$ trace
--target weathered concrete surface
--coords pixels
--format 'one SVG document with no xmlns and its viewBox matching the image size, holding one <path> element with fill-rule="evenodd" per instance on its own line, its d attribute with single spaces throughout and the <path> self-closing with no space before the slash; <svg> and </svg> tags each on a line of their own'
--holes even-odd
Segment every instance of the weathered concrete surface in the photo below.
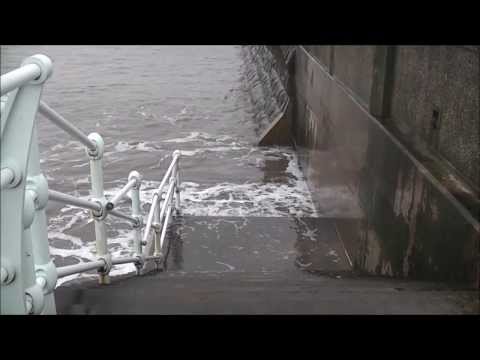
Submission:
<svg viewBox="0 0 480 360">
<path fill-rule="evenodd" d="M 374 68 L 373 67 L 375 46 L 334 46 L 334 66 L 333 75 L 346 86 L 362 104 L 368 107 L 370 100 Z"/>
<path fill-rule="evenodd" d="M 299 144 L 304 173 L 308 177 L 313 197 L 321 193 L 323 188 L 335 186 L 348 189 L 362 210 L 359 216 L 358 241 L 362 244 L 352 256 L 358 268 L 379 274 L 422 279 L 441 279 L 449 281 L 469 281 L 473 284 L 478 282 L 478 256 L 480 227 L 477 220 L 409 154 L 407 150 L 380 125 L 344 88 L 321 67 L 316 64 L 305 51 L 297 51 L 296 72 L 297 115 L 294 120 L 304 132 L 296 132 L 296 137 L 304 142 Z M 318 208 L 323 205 L 318 200 Z"/>
<path fill-rule="evenodd" d="M 167 266 L 168 270 L 189 272 L 196 271 L 230 271 L 253 272 L 276 271 L 288 274 L 298 273 L 299 269 L 314 272 L 333 273 L 338 274 L 352 271 L 344 249 L 337 236 L 334 219 L 314 218 L 258 217 L 186 217 L 178 219 L 172 232 L 176 234 L 171 245 Z"/>
<path fill-rule="evenodd" d="M 262 114 L 266 112 L 270 116 L 266 119 L 254 119 L 260 128 L 259 137 L 259 146 L 286 145 L 292 145 L 291 130 L 291 122 L 293 107 L 292 103 L 289 101 L 288 94 L 293 91 L 293 85 L 294 53 L 295 47 L 289 46 L 272 47 L 258 46 L 253 46 L 244 51 L 247 64 L 254 63 L 256 68 L 256 74 L 250 74 L 247 70 L 247 81 L 251 83 L 252 99 L 258 110 L 258 114 Z M 254 90 L 261 87 L 262 91 Z M 259 84 L 255 83 L 258 79 Z"/>
<path fill-rule="evenodd" d="M 328 70 L 332 70 L 333 72 L 333 67 L 331 69 L 331 67 L 334 63 L 332 57 L 334 53 L 334 51 L 333 46 L 309 46 L 305 45 L 304 48 L 323 66 Z"/>
<path fill-rule="evenodd" d="M 462 178 L 467 180 L 480 194 L 480 91 L 480 48 L 475 49 L 453 46 L 400 46 L 395 48 L 395 58 L 393 72 L 391 113 L 388 124 L 398 130 L 402 138 L 408 139 L 418 147 L 423 146 L 448 161 L 458 172 Z"/>
<path fill-rule="evenodd" d="M 426 59 L 409 60 L 418 50 L 397 50 L 394 61 L 378 49 L 350 47 L 332 47 L 327 67 L 326 48 L 298 46 L 295 52 L 294 90 L 289 94 L 295 104 L 292 119 L 292 132 L 303 171 L 307 178 L 311 192 L 320 216 L 328 216 L 329 198 L 345 199 L 345 209 L 336 209 L 335 218 L 345 220 L 338 222 L 338 231 L 357 269 L 372 273 L 404 278 L 468 282 L 473 286 L 480 286 L 479 254 L 480 250 L 480 220 L 478 194 L 451 170 L 445 161 L 435 160 L 432 152 L 420 151 L 407 141 L 389 125 L 391 115 L 399 113 L 391 103 L 410 96 L 415 97 L 415 86 L 401 94 L 400 86 L 397 73 L 411 71 L 408 76 L 414 77 L 420 63 Z M 434 84 L 426 85 L 427 77 L 418 84 L 418 90 L 426 94 L 427 88 L 437 100 L 448 95 L 463 83 L 468 88 L 458 92 L 468 98 L 461 101 L 469 110 L 461 110 L 452 105 L 449 121 L 462 126 L 460 111 L 477 112 L 477 117 L 465 121 L 478 127 L 478 83 L 462 78 L 476 74 L 474 69 L 467 75 L 454 74 L 454 59 L 437 48 L 425 66 L 438 77 L 445 76 L 449 81 L 432 80 Z M 463 55 L 464 68 L 473 67 L 478 58 L 474 50 L 468 49 L 472 55 Z M 419 105 L 409 101 L 403 103 L 403 111 L 411 105 L 411 116 L 420 116 L 422 111 L 415 112 Z M 479 137 L 472 127 L 465 132 L 458 133 L 457 139 Z M 474 159 L 480 152 L 469 139 L 466 144 Z M 394 71 L 396 85 L 391 88 L 393 81 L 387 71 Z M 399 61 L 398 51 L 408 53 L 400 57 L 405 60 Z M 424 98 L 422 104 L 429 108 L 429 100 Z M 379 119 L 371 115 L 372 105 Z M 353 69 L 365 69 L 358 75 Z M 383 70 L 369 69 L 379 65 Z"/>
<path fill-rule="evenodd" d="M 251 314 L 458 314 L 474 314 L 479 312 L 474 307 L 475 298 L 479 294 L 472 291 L 454 291 L 440 287 L 434 284 L 404 282 L 392 280 L 368 279 L 334 278 L 309 274 L 301 274 L 302 278 L 285 277 L 276 273 L 266 273 L 258 274 L 233 272 L 229 273 L 188 273 L 168 272 L 132 278 L 114 279 L 110 286 L 99 286 L 93 282 L 85 283 L 79 286 L 64 286 L 56 290 L 56 300 L 58 314 Z"/>
<path fill-rule="evenodd" d="M 292 144 L 291 139 L 291 116 L 290 115 L 292 108 L 289 102 L 287 105 L 287 110 L 283 111 L 274 118 L 270 125 L 264 131 L 261 135 L 258 145 L 261 146 L 268 146 L 277 145 L 284 146 Z"/>
<path fill-rule="evenodd" d="M 295 87 L 294 83 L 295 53 L 295 47 L 277 47 L 273 46 L 268 48 L 274 55 L 273 57 L 274 61 L 272 69 L 280 80 L 282 87 L 287 95 L 287 100 L 283 105 L 282 112 L 277 116 L 274 119 L 264 132 L 260 136 L 259 146 L 284 145 L 292 145 L 292 122 L 294 107 L 294 95 Z M 289 99 L 288 94 L 291 94 Z"/>
<path fill-rule="evenodd" d="M 248 48 L 243 48 L 243 54 L 245 61 L 245 78 L 249 95 L 252 105 L 255 110 L 252 114 L 255 125 L 256 123 L 258 137 L 260 138 L 270 124 L 272 119 L 276 118 L 280 114 L 285 111 L 288 100 L 287 85 L 289 81 L 289 72 L 286 70 L 288 66 L 288 59 L 279 47 L 276 52 L 277 59 L 266 46 L 253 46 Z M 277 141 L 285 143 L 284 138 L 288 138 L 288 133 Z"/>
<path fill-rule="evenodd" d="M 327 71 L 343 84 L 352 95 L 375 116 L 384 118 L 383 123 L 389 130 L 396 132 L 399 140 L 406 143 L 410 148 L 437 159 L 440 165 L 452 167 L 447 172 L 455 171 L 455 175 L 472 187 L 478 197 L 480 193 L 480 125 L 479 117 L 480 109 L 480 48 L 473 46 L 304 46 L 303 48 Z M 382 63 L 386 50 L 390 51 L 387 68 Z M 384 116 L 377 108 L 383 101 L 387 102 Z M 379 88 L 378 84 L 379 76 L 382 82 L 386 77 L 387 83 Z"/>
</svg>

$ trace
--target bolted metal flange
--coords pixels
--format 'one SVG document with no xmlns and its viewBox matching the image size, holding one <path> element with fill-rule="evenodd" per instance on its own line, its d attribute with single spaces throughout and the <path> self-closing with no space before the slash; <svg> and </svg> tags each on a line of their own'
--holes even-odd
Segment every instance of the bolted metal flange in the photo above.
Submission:
<svg viewBox="0 0 480 360">
<path fill-rule="evenodd" d="M 101 206 L 101 210 L 99 211 L 91 210 L 92 218 L 93 216 L 94 220 L 100 221 L 105 219 L 107 217 L 108 213 L 107 209 L 106 208 L 107 202 L 102 200 L 96 199 L 90 199 L 95 202 Z"/>
<path fill-rule="evenodd" d="M 37 65 L 40 69 L 41 73 L 39 77 L 31 81 L 32 84 L 40 84 L 46 81 L 51 75 L 53 71 L 53 66 L 52 62 L 50 58 L 42 54 L 37 54 L 27 58 L 23 61 L 21 65 L 24 66 L 29 64 L 33 64 Z"/>
<path fill-rule="evenodd" d="M 135 171 L 131 171 L 128 176 L 128 181 L 135 179 L 136 181 L 134 186 L 133 189 L 138 190 L 140 187 L 142 179 L 142 177 L 139 172 Z"/>
<path fill-rule="evenodd" d="M 23 177 L 22 172 L 18 165 L 14 161 L 8 160 L 2 160 L 2 169 L 9 169 L 13 174 L 13 178 L 6 186 L 7 190 L 8 189 L 14 188 L 19 185 L 22 180 Z"/>
<path fill-rule="evenodd" d="M 91 158 L 95 160 L 99 160 L 103 157 L 104 149 L 104 141 L 101 135 L 97 133 L 92 133 L 88 135 L 88 137 L 91 141 L 95 143 L 96 146 L 95 150 L 91 150 L 87 148 L 86 149 L 87 155 Z"/>
<path fill-rule="evenodd" d="M 45 304 L 45 299 L 43 289 L 37 282 L 34 285 L 25 290 L 26 298 L 26 306 L 28 314 L 41 314 L 44 308 Z"/>
<path fill-rule="evenodd" d="M 50 293 L 54 291 L 57 282 L 58 276 L 57 269 L 52 260 L 49 263 L 41 265 L 35 265 L 35 272 L 37 280 L 37 283 L 41 282 L 43 291 L 45 295 Z M 41 279 L 45 282 L 43 283 Z"/>
<path fill-rule="evenodd" d="M 23 223 L 24 229 L 28 229 L 30 227 L 33 222 L 35 215 L 35 200 L 37 196 L 36 192 L 28 188 L 25 192 L 24 204 L 23 217 Z"/>
<path fill-rule="evenodd" d="M 97 257 L 97 260 L 103 260 L 105 264 L 103 268 L 99 269 L 99 271 L 97 272 L 104 274 L 108 274 L 110 271 L 113 265 L 112 262 L 112 258 L 111 254 L 107 254 Z"/>
<path fill-rule="evenodd" d="M 135 229 L 141 228 L 143 224 L 143 217 L 140 215 L 132 215 L 132 217 L 136 219 L 136 222 L 132 224 L 132 227 Z"/>
<path fill-rule="evenodd" d="M 143 268 L 145 264 L 145 256 L 142 254 L 135 254 L 135 256 L 139 259 L 134 264 L 136 268 L 137 275 L 141 275 L 141 271 Z"/>
<path fill-rule="evenodd" d="M 44 209 L 48 202 L 48 182 L 43 174 L 39 174 L 34 176 L 28 176 L 27 181 L 26 189 L 34 191 L 36 195 L 34 203 L 36 210 L 40 210 Z"/>
<path fill-rule="evenodd" d="M 2 286 L 10 284 L 15 278 L 15 268 L 11 265 L 9 261 L 4 258 L 2 258 L 0 263 L 1 263 L 0 273 L 1 280 L 1 284 Z"/>
</svg>

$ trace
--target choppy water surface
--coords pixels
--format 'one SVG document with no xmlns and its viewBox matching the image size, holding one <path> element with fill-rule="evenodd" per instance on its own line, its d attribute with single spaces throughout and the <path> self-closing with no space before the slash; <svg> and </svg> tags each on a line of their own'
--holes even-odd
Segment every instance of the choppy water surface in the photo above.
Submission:
<svg viewBox="0 0 480 360">
<path fill-rule="evenodd" d="M 292 149 L 283 147 L 259 148 L 255 146 L 260 130 L 259 111 L 252 96 L 255 92 L 254 65 L 242 55 L 242 48 L 234 46 L 10 46 L 1 48 L 1 73 L 17 67 L 25 57 L 37 53 L 47 54 L 54 61 L 54 72 L 44 88 L 43 100 L 87 133 L 97 131 L 104 137 L 106 148 L 104 160 L 106 194 L 111 196 L 125 183 L 129 172 L 134 169 L 141 172 L 145 180 L 141 195 L 142 202 L 150 199 L 153 190 L 159 183 L 175 149 L 181 149 L 182 193 L 182 212 L 187 215 L 212 216 L 316 216 L 306 184 L 297 166 L 295 154 Z M 88 160 L 83 147 L 39 115 L 37 119 L 42 168 L 49 182 L 49 188 L 89 198 Z M 93 257 L 94 238 L 85 239 L 74 232 L 90 221 L 88 212 L 77 208 L 50 203 L 48 209 L 51 250 L 57 264 L 87 261 Z M 109 245 L 114 256 L 123 255 L 130 251 L 131 234 L 128 224 L 116 219 L 109 219 L 116 224 L 110 227 Z M 133 264 L 116 266 L 112 273 L 117 274 L 132 270 Z M 129 212 L 129 200 L 119 206 L 125 212 Z"/>
</svg>

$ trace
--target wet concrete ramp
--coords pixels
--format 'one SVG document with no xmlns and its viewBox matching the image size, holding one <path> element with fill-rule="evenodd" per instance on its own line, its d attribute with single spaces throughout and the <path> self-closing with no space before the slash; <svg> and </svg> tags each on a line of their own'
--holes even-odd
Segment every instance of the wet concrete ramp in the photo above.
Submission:
<svg viewBox="0 0 480 360">
<path fill-rule="evenodd" d="M 277 272 L 269 273 L 242 273 L 238 272 L 222 273 L 196 273 L 167 272 L 134 277 L 117 279 L 108 286 L 99 286 L 92 282 L 78 286 L 61 286 L 56 292 L 57 308 L 58 314 L 236 314 L 451 314 L 474 313 L 471 305 L 474 294 L 468 291 L 460 292 L 447 289 L 432 284 L 376 279 L 335 278 L 304 273 L 295 277 L 282 275 Z"/>
<path fill-rule="evenodd" d="M 357 277 L 351 270 L 348 258 L 336 233 L 334 219 L 319 218 L 237 217 L 190 217 L 177 218 L 170 231 L 168 261 L 164 272 L 151 272 L 142 276 L 128 275 L 113 278 L 110 286 L 98 286 L 94 280 L 75 280 L 56 289 L 57 312 L 61 314 L 441 314 L 464 313 L 469 311 L 468 305 L 475 294 L 470 291 L 456 291 L 437 284 Z"/>
<path fill-rule="evenodd" d="M 183 271 L 188 272 L 195 271 L 256 272 L 275 271 L 287 274 L 301 270 L 320 271 L 335 273 L 340 272 L 347 272 L 351 270 L 343 245 L 337 237 L 334 220 L 322 218 L 266 217 L 191 217 L 179 218 L 174 226 L 167 266 L 167 271 Z"/>
</svg>

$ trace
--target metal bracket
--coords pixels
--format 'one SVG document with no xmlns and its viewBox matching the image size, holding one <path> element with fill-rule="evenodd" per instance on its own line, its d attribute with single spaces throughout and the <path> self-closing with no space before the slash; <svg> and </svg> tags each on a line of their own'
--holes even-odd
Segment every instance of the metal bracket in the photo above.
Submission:
<svg viewBox="0 0 480 360">
<path fill-rule="evenodd" d="M 97 199 L 91 199 L 91 201 L 95 202 L 101 206 L 101 210 L 98 212 L 94 210 L 91 210 L 91 213 L 93 218 L 98 221 L 104 220 L 107 216 L 108 215 L 108 211 L 106 209 L 106 201 L 104 201 Z"/>
<path fill-rule="evenodd" d="M 144 266 L 145 262 L 145 256 L 142 254 L 135 254 L 135 255 L 138 259 L 138 261 L 134 263 L 135 266 L 137 270 L 137 274 L 139 274 L 140 276 L 141 270 Z"/>
<path fill-rule="evenodd" d="M 111 254 L 106 254 L 97 258 L 98 260 L 102 260 L 105 262 L 105 266 L 97 271 L 100 273 L 103 274 L 108 274 L 110 271 L 113 265 L 112 262 L 112 258 Z"/>
<path fill-rule="evenodd" d="M 7 161 L 2 161 L 2 169 L 8 168 L 9 169 L 13 172 L 13 179 L 7 186 L 7 188 L 14 188 L 19 185 L 22 180 L 23 176 L 21 169 L 18 166 L 15 161 L 5 160 Z"/>
<path fill-rule="evenodd" d="M 45 305 L 45 301 L 43 289 L 39 284 L 36 284 L 25 290 L 26 298 L 26 306 L 28 314 L 40 314 L 43 310 Z"/>
<path fill-rule="evenodd" d="M 24 200 L 23 217 L 23 225 L 24 229 L 28 229 L 30 227 L 33 222 L 35 215 L 35 202 L 37 197 L 37 193 L 34 191 L 30 189 L 26 189 L 25 194 Z"/>
<path fill-rule="evenodd" d="M 58 276 L 56 267 L 52 260 L 49 263 L 41 265 L 35 265 L 35 272 L 37 279 L 41 278 L 45 279 L 45 284 L 43 287 L 43 291 L 45 295 L 50 293 L 54 291 L 57 281 Z"/>
<path fill-rule="evenodd" d="M 132 171 L 129 173 L 128 180 L 129 181 L 135 179 L 136 181 L 134 186 L 133 189 L 138 190 L 140 187 L 142 178 L 140 174 L 136 171 Z"/>
<path fill-rule="evenodd" d="M 142 227 L 143 223 L 143 217 L 140 215 L 132 215 L 132 217 L 136 219 L 136 223 L 133 223 L 132 226 L 134 229 L 138 229 Z"/>
<path fill-rule="evenodd" d="M 48 202 L 48 182 L 43 174 L 32 176 L 28 176 L 27 181 L 26 189 L 35 192 L 35 202 L 34 200 L 36 210 L 40 210 L 44 209 Z"/>
<path fill-rule="evenodd" d="M 0 269 L 1 275 L 1 284 L 2 286 L 7 285 L 13 281 L 15 277 L 15 269 L 10 263 L 7 259 L 3 258 L 1 260 L 1 271 Z"/>
<path fill-rule="evenodd" d="M 101 135 L 97 133 L 92 133 L 88 135 L 88 137 L 91 141 L 95 143 L 96 147 L 95 150 L 91 150 L 87 148 L 86 149 L 87 154 L 90 158 L 94 160 L 98 160 L 102 159 L 104 151 L 104 141 Z"/>
<path fill-rule="evenodd" d="M 31 82 L 31 84 L 35 84 L 37 85 L 42 83 L 46 81 L 51 75 L 53 71 L 53 67 L 51 59 L 44 55 L 40 54 L 36 54 L 26 59 L 22 62 L 21 67 L 30 64 L 35 64 L 40 68 L 41 72 L 40 76 Z"/>
</svg>

